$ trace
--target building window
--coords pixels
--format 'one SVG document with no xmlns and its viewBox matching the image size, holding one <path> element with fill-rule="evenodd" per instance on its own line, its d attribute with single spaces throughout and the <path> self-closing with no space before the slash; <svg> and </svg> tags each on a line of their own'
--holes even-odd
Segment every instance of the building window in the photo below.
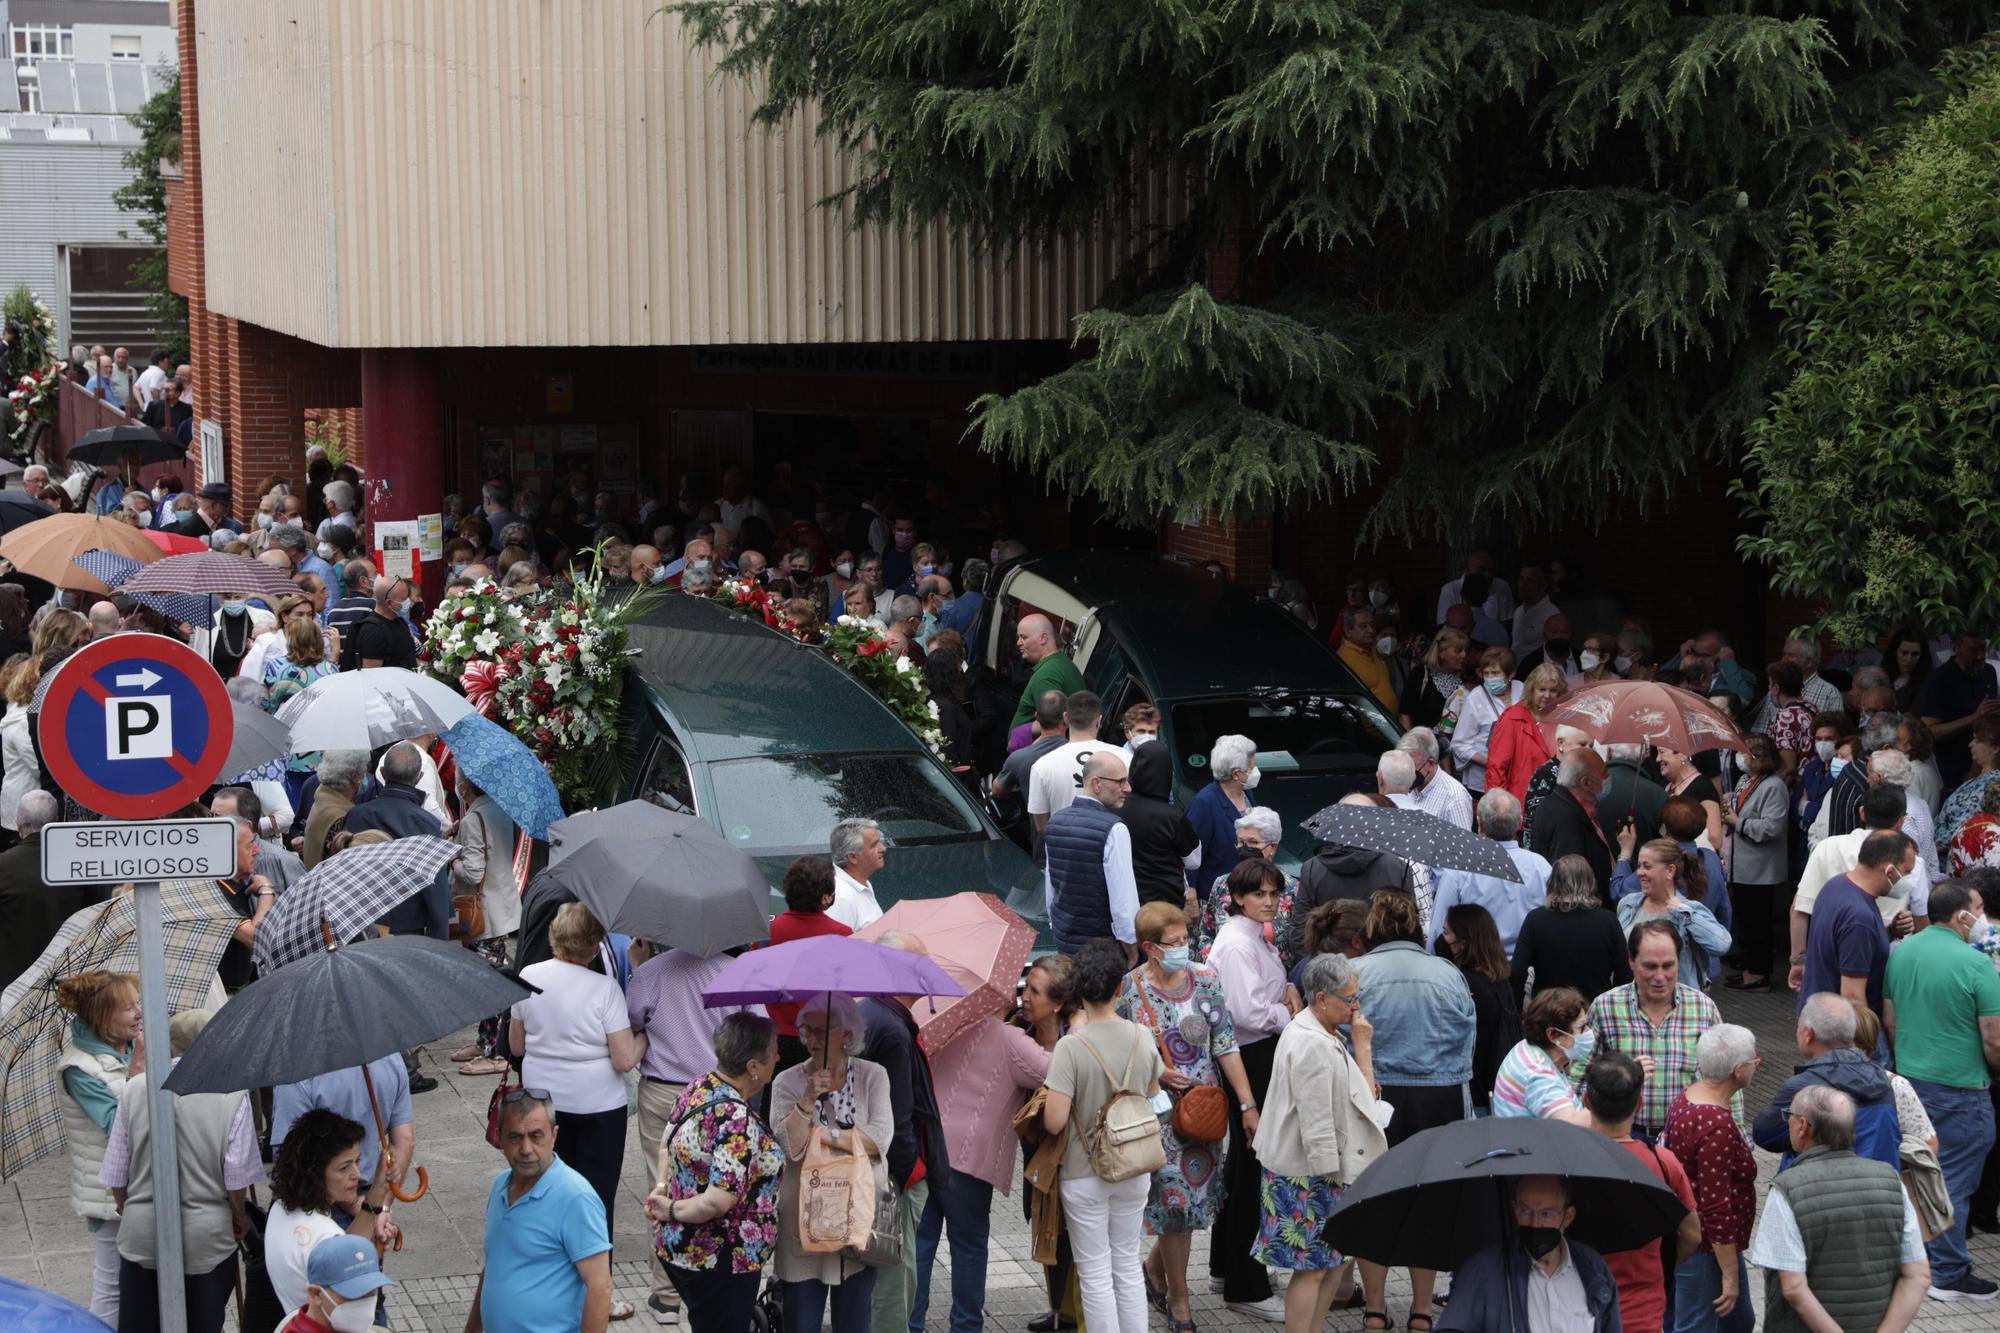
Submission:
<svg viewBox="0 0 2000 1333">
<path fill-rule="evenodd" d="M 32 63 L 46 61 L 68 61 L 73 59 L 72 32 L 71 28 L 42 24 L 12 24 L 11 29 L 11 48 L 16 60 Z"/>
<path fill-rule="evenodd" d="M 115 62 L 138 62 L 142 59 L 141 38 L 137 35 L 115 35 L 110 36 L 110 59 Z"/>
</svg>

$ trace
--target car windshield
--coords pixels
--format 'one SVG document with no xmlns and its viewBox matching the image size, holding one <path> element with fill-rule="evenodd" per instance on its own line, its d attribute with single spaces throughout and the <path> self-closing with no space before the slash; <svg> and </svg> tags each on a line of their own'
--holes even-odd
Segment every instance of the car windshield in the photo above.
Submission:
<svg viewBox="0 0 2000 1333">
<path fill-rule="evenodd" d="M 1374 703 L 1353 696 L 1271 689 L 1252 696 L 1173 704 L 1171 708 L 1172 739 L 1183 774 L 1194 785 L 1209 782 L 1208 755 L 1218 737 L 1233 734 L 1248 736 L 1257 747 L 1257 765 L 1266 780 L 1303 775 L 1373 771 L 1383 751 L 1393 746 L 1398 734 Z"/>
<path fill-rule="evenodd" d="M 873 818 L 893 843 L 910 846 L 985 840 L 987 833 L 964 791 L 935 763 L 909 752 L 774 756 L 717 762 L 709 767 L 715 798 L 714 821 L 733 844 L 759 855 L 814 852 L 824 855 L 835 823 L 850 817 Z"/>
</svg>

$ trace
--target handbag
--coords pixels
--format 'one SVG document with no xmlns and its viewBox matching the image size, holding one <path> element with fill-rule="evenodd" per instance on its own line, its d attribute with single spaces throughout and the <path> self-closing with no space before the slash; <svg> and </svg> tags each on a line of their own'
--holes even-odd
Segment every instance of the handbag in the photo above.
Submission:
<svg viewBox="0 0 2000 1333">
<path fill-rule="evenodd" d="M 478 940 L 486 934 L 482 887 L 476 886 L 473 892 L 466 894 L 454 893 L 452 897 L 453 911 L 449 929 L 450 938 L 457 940 Z M 486 830 L 484 819 L 480 818 L 483 841 Z M 476 817 L 468 813 L 467 818 Z M 490 844 L 487 853 L 491 855 Z"/>
<path fill-rule="evenodd" d="M 1185 1142 L 1214 1143 L 1224 1139 L 1228 1132 L 1228 1099 L 1221 1087 L 1208 1084 L 1197 1084 L 1176 1095 L 1170 1092 L 1174 1105 L 1172 1124 L 1177 1138 Z M 1156 1013 L 1141 982 L 1136 990 L 1147 1019 L 1147 1026 L 1154 1031 L 1165 1068 L 1176 1068 L 1165 1044 Z"/>
<path fill-rule="evenodd" d="M 1126 1086 L 1144 1040 L 1135 1041 L 1123 1078 L 1114 1078 L 1093 1045 L 1079 1035 L 1079 1039 L 1115 1089 L 1100 1107 L 1089 1131 L 1081 1136 L 1094 1175 L 1108 1183 L 1116 1183 L 1160 1170 L 1165 1164 L 1165 1153 L 1158 1115 L 1154 1112 L 1150 1098 Z M 1073 1116 L 1069 1124 L 1074 1133 L 1077 1122 Z"/>
<path fill-rule="evenodd" d="M 797 1218 L 800 1248 L 804 1253 L 830 1253 L 856 1246 L 866 1247 L 870 1239 L 878 1199 L 874 1169 L 865 1151 L 861 1149 L 858 1131 L 851 1128 L 848 1148 L 835 1147 L 826 1128 L 815 1123 L 811 1128 L 799 1172 L 799 1202 Z"/>
<path fill-rule="evenodd" d="M 502 1112 L 504 1096 L 511 1090 L 507 1079 L 512 1071 L 511 1063 L 507 1070 L 503 1070 L 500 1083 L 495 1088 L 489 1100 L 486 1129 L 486 1138 L 490 1146 L 496 1149 L 502 1148 L 501 1127 Z"/>
<path fill-rule="evenodd" d="M 902 1191 L 885 1170 L 876 1181 L 873 1213 L 865 1244 L 847 1246 L 842 1251 L 843 1257 L 873 1268 L 897 1267 L 902 1263 L 903 1253 Z"/>
<path fill-rule="evenodd" d="M 1953 1208 L 1941 1167 L 1935 1154 L 1925 1141 L 1905 1137 L 1900 1146 L 1901 1181 L 1913 1207 L 1922 1239 L 1928 1242 L 1952 1227 L 1954 1218 Z"/>
</svg>

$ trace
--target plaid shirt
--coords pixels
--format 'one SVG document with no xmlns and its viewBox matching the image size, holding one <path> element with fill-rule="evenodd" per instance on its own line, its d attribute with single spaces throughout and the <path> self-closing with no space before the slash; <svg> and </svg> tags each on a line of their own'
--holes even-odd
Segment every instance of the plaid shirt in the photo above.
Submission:
<svg viewBox="0 0 2000 1333">
<path fill-rule="evenodd" d="M 1663 1023 L 1656 1026 L 1643 1012 L 1635 983 L 1629 983 L 1601 993 L 1591 1004 L 1588 1018 L 1597 1035 L 1597 1050 L 1616 1050 L 1636 1058 L 1651 1057 L 1654 1071 L 1646 1078 L 1636 1123 L 1657 1132 L 1662 1131 L 1674 1098 L 1696 1079 L 1695 1048 L 1700 1035 L 1723 1020 L 1716 1005 L 1705 993 L 1682 983 L 1676 986 L 1674 1004 Z M 1739 1123 L 1743 1120 L 1739 1097 L 1733 1109 Z"/>
</svg>

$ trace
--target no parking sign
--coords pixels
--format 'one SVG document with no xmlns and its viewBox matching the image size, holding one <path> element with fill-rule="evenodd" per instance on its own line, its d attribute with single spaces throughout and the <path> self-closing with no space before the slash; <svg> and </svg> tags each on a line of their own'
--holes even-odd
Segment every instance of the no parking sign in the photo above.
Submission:
<svg viewBox="0 0 2000 1333">
<path fill-rule="evenodd" d="M 160 635 L 127 632 L 91 643 L 61 663 L 44 697 L 37 729 L 44 761 L 59 786 L 80 804 L 114 819 L 148 819 L 170 814 L 199 797 L 221 773 L 233 739 L 232 706 L 218 674 L 206 660 L 177 641 Z"/>
</svg>

